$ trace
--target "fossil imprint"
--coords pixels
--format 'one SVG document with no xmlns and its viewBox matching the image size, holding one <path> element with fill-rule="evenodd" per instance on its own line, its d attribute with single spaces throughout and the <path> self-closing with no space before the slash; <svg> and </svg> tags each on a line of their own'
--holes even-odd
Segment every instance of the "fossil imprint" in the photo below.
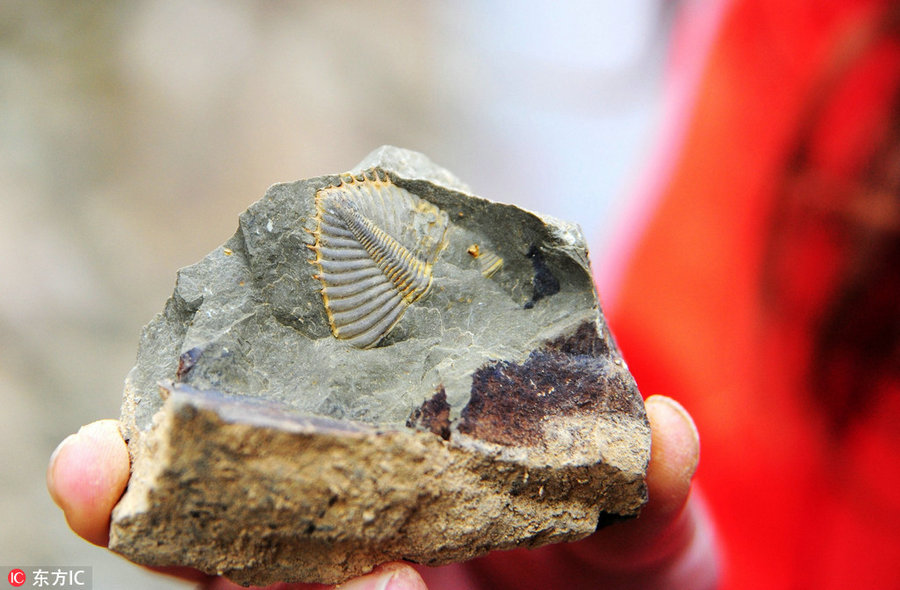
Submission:
<svg viewBox="0 0 900 590">
<path fill-rule="evenodd" d="M 470 256 L 478 261 L 481 274 L 486 278 L 490 278 L 503 267 L 504 261 L 501 257 L 492 251 L 483 248 L 478 244 L 473 244 L 467 248 L 467 252 Z"/>
<path fill-rule="evenodd" d="M 392 330 L 409 305 L 428 293 L 432 279 L 432 266 L 444 245 L 448 221 L 447 214 L 432 204 L 393 184 L 387 176 L 374 172 L 361 177 L 344 176 L 341 184 L 319 190 L 316 194 L 316 217 L 315 244 L 309 247 L 317 253 L 314 262 L 320 268 L 316 277 L 322 284 L 321 293 L 333 336 L 359 348 L 371 348 Z"/>
</svg>

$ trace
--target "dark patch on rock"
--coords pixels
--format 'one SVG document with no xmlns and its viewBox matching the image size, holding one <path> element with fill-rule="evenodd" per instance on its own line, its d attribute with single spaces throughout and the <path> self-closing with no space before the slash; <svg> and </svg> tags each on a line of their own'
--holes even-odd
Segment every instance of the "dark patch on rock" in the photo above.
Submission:
<svg viewBox="0 0 900 590">
<path fill-rule="evenodd" d="M 532 245 L 525 256 L 531 260 L 534 273 L 533 280 L 533 292 L 531 300 L 524 305 L 525 309 L 529 309 L 533 308 L 536 302 L 543 298 L 554 295 L 560 291 L 560 282 L 547 265 L 540 250 L 536 245 Z"/>
<path fill-rule="evenodd" d="M 421 406 L 414 409 L 406 423 L 406 427 L 429 431 L 445 440 L 450 440 L 450 411 L 451 407 L 447 401 L 446 393 L 444 387 L 440 386 L 432 398 L 425 400 Z"/>
<path fill-rule="evenodd" d="M 631 417 L 642 415 L 642 408 L 637 404 L 618 367 L 606 359 L 585 355 L 575 355 L 552 350 L 541 350 L 532 353 L 524 364 L 503 361 L 487 364 L 474 373 L 470 401 L 461 412 L 459 431 L 482 440 L 508 446 L 539 446 L 543 442 L 545 420 L 550 417 L 570 417 L 610 412 L 622 412 Z"/>
<path fill-rule="evenodd" d="M 180 383 L 194 367 L 202 352 L 200 348 L 194 347 L 180 355 L 175 380 Z"/>
<path fill-rule="evenodd" d="M 598 335 L 596 324 L 587 322 L 580 325 L 572 335 L 560 337 L 547 343 L 546 349 L 572 355 L 585 355 L 593 357 L 605 357 L 610 355 L 610 342 Z"/>
</svg>

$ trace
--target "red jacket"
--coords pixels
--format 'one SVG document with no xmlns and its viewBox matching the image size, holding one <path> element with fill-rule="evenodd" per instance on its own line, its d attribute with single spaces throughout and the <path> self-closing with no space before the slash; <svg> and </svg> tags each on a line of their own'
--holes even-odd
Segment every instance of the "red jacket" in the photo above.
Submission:
<svg viewBox="0 0 900 590">
<path fill-rule="evenodd" d="M 822 74 L 889 3 L 880 1 L 831 1 L 763 0 L 731 2 L 708 51 L 675 161 L 650 199 L 656 204 L 634 246 L 609 313 L 612 328 L 644 395 L 666 394 L 682 402 L 695 418 L 701 435 L 702 453 L 696 481 L 707 497 L 723 543 L 725 588 L 900 588 L 900 388 L 895 381 L 842 437 L 835 437 L 808 391 L 806 373 L 811 347 L 811 318 L 832 282 L 840 253 L 816 230 L 796 229 L 803 245 L 782 262 L 792 274 L 790 293 L 797 311 L 773 320 L 761 300 L 763 274 L 771 259 L 764 258 L 786 162 L 816 93 L 832 92 L 820 133 L 813 134 L 813 158 L 837 178 L 853 177 L 887 117 L 890 100 L 900 81 L 900 42 L 871 46 L 836 89 L 822 90 Z"/>
</svg>

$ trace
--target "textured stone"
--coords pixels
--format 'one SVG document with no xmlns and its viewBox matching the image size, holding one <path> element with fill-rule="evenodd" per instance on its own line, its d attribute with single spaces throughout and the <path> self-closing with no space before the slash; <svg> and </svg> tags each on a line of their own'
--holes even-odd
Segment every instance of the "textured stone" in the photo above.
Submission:
<svg viewBox="0 0 900 590">
<path fill-rule="evenodd" d="M 418 210 L 447 214 L 446 244 L 431 267 L 410 267 L 415 280 L 432 280 L 427 295 L 408 304 L 395 327 L 371 348 L 358 348 L 332 335 L 315 266 L 316 191 L 342 183 L 339 175 L 274 186 L 242 215 L 236 235 L 200 262 L 179 272 L 174 295 L 143 332 L 136 366 L 127 377 L 121 419 L 133 461 L 131 484 L 113 514 L 110 548 L 148 565 L 188 565 L 250 585 L 281 581 L 338 582 L 392 559 L 437 565 L 466 559 L 494 550 L 581 539 L 603 523 L 635 516 L 646 499 L 644 475 L 649 455 L 649 428 L 639 393 L 612 340 L 597 302 L 582 234 L 576 226 L 470 195 L 461 182 L 417 153 L 384 146 L 351 171 L 358 181 L 381 178 L 423 200 Z M 404 268 L 415 249 L 390 268 Z M 356 216 L 354 205 L 337 215 Z"/>
</svg>

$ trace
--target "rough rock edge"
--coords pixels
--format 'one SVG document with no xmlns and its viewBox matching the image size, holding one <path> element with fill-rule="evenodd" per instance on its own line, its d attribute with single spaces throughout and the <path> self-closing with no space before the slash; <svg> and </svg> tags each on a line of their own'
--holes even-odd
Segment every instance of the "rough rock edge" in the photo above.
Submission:
<svg viewBox="0 0 900 590">
<path fill-rule="evenodd" d="M 152 431 L 143 438 L 141 454 L 127 494 L 114 511 L 110 548 L 146 565 L 189 565 L 247 584 L 310 581 L 336 583 L 368 571 L 376 564 L 398 558 L 434 566 L 469 559 L 490 551 L 582 539 L 613 514 L 619 517 L 635 516 L 646 497 L 642 470 L 620 470 L 625 465 L 640 466 L 640 457 L 607 457 L 607 463 L 548 465 L 539 452 L 537 461 L 456 432 L 449 443 L 427 431 L 377 429 L 367 425 L 302 416 L 273 404 L 254 403 L 174 385 L 165 387 L 168 397 Z M 624 428 L 620 420 L 597 427 L 598 437 L 649 436 L 645 421 L 637 418 Z M 147 514 L 148 506 L 165 506 L 170 512 Z M 227 496 L 227 490 L 244 489 L 242 499 Z M 233 530 L 232 523 L 253 523 Z"/>
</svg>

